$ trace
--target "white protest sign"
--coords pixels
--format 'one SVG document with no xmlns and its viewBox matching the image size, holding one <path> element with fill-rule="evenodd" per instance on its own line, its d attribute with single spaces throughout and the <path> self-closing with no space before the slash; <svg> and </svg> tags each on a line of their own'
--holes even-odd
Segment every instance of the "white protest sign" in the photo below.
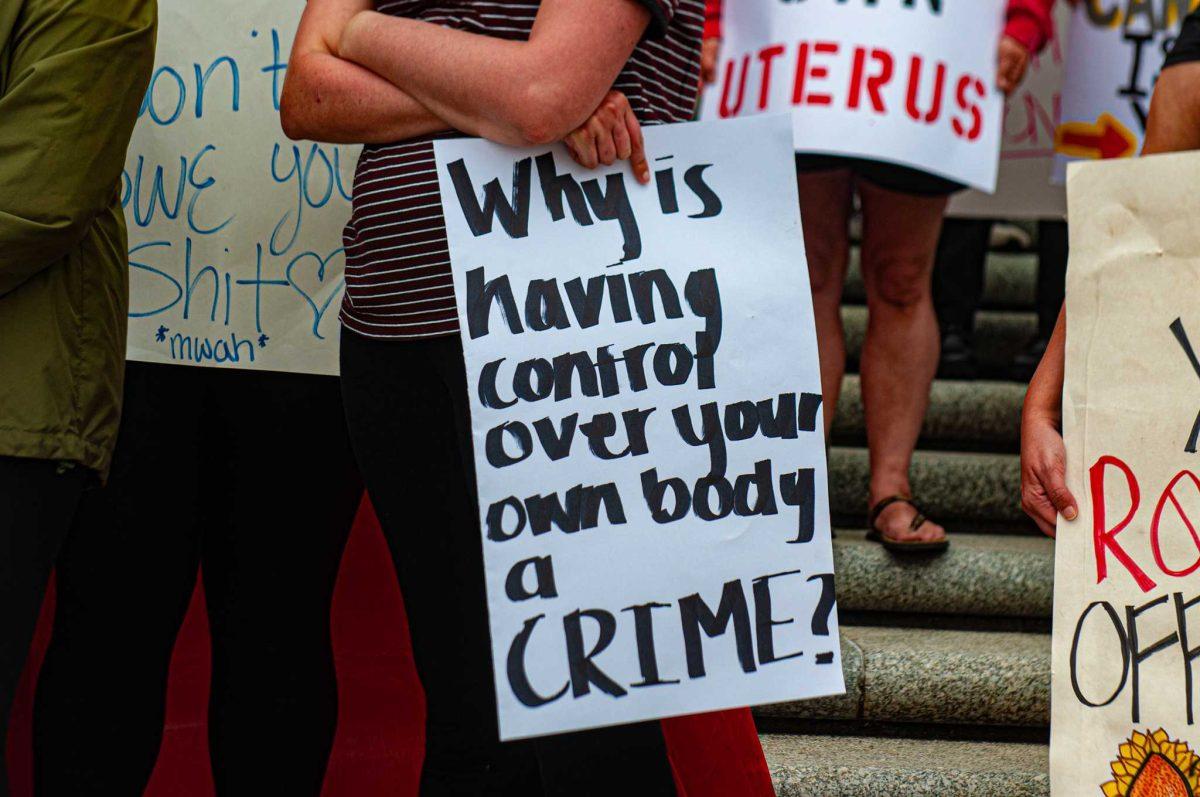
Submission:
<svg viewBox="0 0 1200 797">
<path fill-rule="evenodd" d="M 1185 16 L 1200 0 L 1092 0 L 1076 5 L 1071 21 L 1061 123 L 1055 143 L 1059 154 L 1055 179 L 1061 183 L 1069 160 L 1086 159 L 1110 159 L 1131 157 L 1139 151 L 1144 137 L 1151 93 L 1165 56 Z"/>
<path fill-rule="evenodd" d="M 1116 797 L 1185 797 L 1200 793 L 1200 729 L 1196 725 L 1197 661 L 1200 656 L 1200 483 L 1197 444 L 1200 397 L 1200 229 L 1189 221 L 1200 173 L 1200 155 L 1190 154 L 1072 166 L 1068 181 L 1072 259 L 1068 270 L 1066 380 L 1063 406 L 1068 483 L 1082 510 L 1076 522 L 1058 524 L 1056 560 L 1053 659 L 1051 773 L 1053 794 Z"/>
<path fill-rule="evenodd" d="M 129 228 L 131 299 L 128 354 L 132 359 L 153 362 L 319 373 L 337 373 L 338 312 L 343 286 L 342 230 L 347 219 L 357 148 L 290 142 L 281 131 L 278 109 L 287 58 L 304 3 L 275 0 L 212 0 L 204 2 L 161 1 L 157 62 L 129 151 L 122 196 Z"/>
<path fill-rule="evenodd" d="M 1064 34 L 1070 19 L 1070 5 L 1060 2 L 1055 8 L 1055 35 L 1041 53 L 1033 56 L 1024 83 L 1006 100 L 998 180 L 995 192 L 990 194 L 977 190 L 961 192 L 953 196 L 946 214 L 950 216 L 995 219 L 1060 219 L 1066 217 L 1066 196 L 1063 186 L 1052 181 L 1055 165 L 1055 133 L 1061 116 L 1061 95 L 1066 53 Z"/>
<path fill-rule="evenodd" d="M 997 51 L 1004 14 L 1004 0 L 976 0 L 952 3 L 885 0 L 880 4 L 839 0 L 808 0 L 802 3 L 727 2 L 724 7 L 724 36 L 717 85 L 709 89 L 701 118 L 713 119 L 783 112 L 793 114 L 796 151 L 870 158 L 910 166 L 989 191 L 995 187 L 1003 108 L 1002 96 L 994 88 Z"/>
<path fill-rule="evenodd" d="M 440 140 L 435 146 L 466 358 L 501 734 L 510 739 L 843 692 L 835 607 L 819 372 L 787 117 L 775 116 L 717 124 L 694 123 L 645 129 L 655 185 L 639 186 L 625 163 L 593 172 L 574 166 L 561 146 L 516 151 L 478 140 Z"/>
</svg>

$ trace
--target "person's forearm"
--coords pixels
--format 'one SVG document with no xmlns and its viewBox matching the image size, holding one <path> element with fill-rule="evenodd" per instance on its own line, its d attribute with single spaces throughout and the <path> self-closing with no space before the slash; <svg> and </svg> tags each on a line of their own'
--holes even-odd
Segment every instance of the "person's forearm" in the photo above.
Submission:
<svg viewBox="0 0 1200 797">
<path fill-rule="evenodd" d="M 347 26 L 338 50 L 340 55 L 386 78 L 457 129 L 502 143 L 514 145 L 540 144 L 558 140 L 584 122 L 604 97 L 648 23 L 650 13 L 633 4 L 609 18 L 590 21 L 591 26 L 607 24 L 613 28 L 600 47 L 581 54 L 562 30 L 583 23 L 578 17 L 566 20 L 562 5 L 541 8 L 529 41 L 510 41 L 441 27 L 415 20 L 368 12 L 357 15 Z M 539 25 L 556 26 L 554 35 L 539 36 Z"/>
<path fill-rule="evenodd" d="M 383 78 L 358 65 L 327 53 L 310 52 L 293 59 L 286 78 L 281 103 L 281 120 L 284 131 L 290 138 L 336 143 L 392 143 L 451 129 L 449 125 L 412 97 Z"/>
<path fill-rule="evenodd" d="M 1051 421 L 1057 425 L 1061 422 L 1063 384 L 1064 386 L 1066 320 L 1064 307 L 1060 312 L 1056 325 L 1045 353 L 1029 386 L 1024 404 L 1024 411 L 1027 416 L 1033 415 Z"/>
</svg>

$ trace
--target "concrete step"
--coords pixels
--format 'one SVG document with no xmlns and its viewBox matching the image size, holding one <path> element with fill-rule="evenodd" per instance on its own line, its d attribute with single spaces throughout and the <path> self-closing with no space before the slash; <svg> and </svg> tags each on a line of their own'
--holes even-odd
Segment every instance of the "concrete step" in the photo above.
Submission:
<svg viewBox="0 0 1200 797">
<path fill-rule="evenodd" d="M 992 252 L 989 256 L 985 272 L 985 282 L 981 309 L 996 310 L 1032 310 L 1036 296 L 1037 255 L 1030 253 L 1020 253 L 1016 254 Z M 845 301 L 854 304 L 865 304 L 866 298 L 861 272 L 858 246 L 851 251 L 851 261 L 844 293 Z"/>
<path fill-rule="evenodd" d="M 1023 531 L 1032 532 L 1036 529 L 1020 509 L 1020 478 L 1019 456 L 1013 454 L 977 453 L 917 450 L 913 459 L 911 478 L 914 495 L 926 513 L 953 532 Z M 862 528 L 866 527 L 869 474 L 868 451 L 864 448 L 834 447 L 830 449 L 829 487 L 831 509 L 835 525 Z"/>
<path fill-rule="evenodd" d="M 937 557 L 896 557 L 865 538 L 865 532 L 838 530 L 834 545 L 838 606 L 844 612 L 950 615 L 989 618 L 1050 618 L 1052 605 L 1054 547 L 1049 538 L 985 534 L 956 536 L 949 551 Z"/>
<path fill-rule="evenodd" d="M 967 382 L 936 380 L 931 390 L 930 405 L 922 431 L 920 446 L 943 449 L 1019 452 L 1020 425 L 1021 411 L 1026 389 L 1024 385 L 1010 382 L 988 381 Z M 845 378 L 833 428 L 833 442 L 839 445 L 866 445 L 866 432 L 859 376 L 851 374 Z"/>
<path fill-rule="evenodd" d="M 935 795 L 939 797 L 1049 797 L 1049 769 L 1047 745 L 852 737 L 764 735 L 761 740 L 779 797 L 896 797 L 912 795 Z"/>
<path fill-rule="evenodd" d="M 1004 311 L 982 311 L 977 314 L 975 336 L 975 351 L 982 376 L 1003 378 L 1014 357 L 1024 349 L 1037 334 L 1037 317 L 1034 312 Z M 845 330 L 849 370 L 857 371 L 865 335 L 867 320 L 866 306 L 846 305 L 841 309 Z"/>
<path fill-rule="evenodd" d="M 842 627 L 842 652 L 847 691 L 846 695 L 756 708 L 758 715 L 776 719 L 849 721 L 863 723 L 1010 726 L 1041 728 L 1048 726 L 1050 686 L 1050 635 L 1033 633 L 921 630 L 905 628 Z"/>
</svg>

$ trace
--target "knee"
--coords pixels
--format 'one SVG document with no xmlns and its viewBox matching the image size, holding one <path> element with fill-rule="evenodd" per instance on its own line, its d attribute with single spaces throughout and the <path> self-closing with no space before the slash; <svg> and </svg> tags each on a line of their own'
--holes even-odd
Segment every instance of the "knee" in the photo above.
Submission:
<svg viewBox="0 0 1200 797">
<path fill-rule="evenodd" d="M 911 311 L 923 303 L 929 301 L 931 288 L 931 272 L 929 263 L 925 259 L 910 256 L 896 255 L 878 260 L 867 272 L 871 275 L 867 280 L 868 303 L 900 311 Z"/>
<path fill-rule="evenodd" d="M 845 251 L 839 252 L 836 246 L 832 244 L 813 245 L 806 245 L 810 286 L 815 299 L 829 298 L 833 301 L 840 301 L 844 283 L 847 255 Z"/>
</svg>

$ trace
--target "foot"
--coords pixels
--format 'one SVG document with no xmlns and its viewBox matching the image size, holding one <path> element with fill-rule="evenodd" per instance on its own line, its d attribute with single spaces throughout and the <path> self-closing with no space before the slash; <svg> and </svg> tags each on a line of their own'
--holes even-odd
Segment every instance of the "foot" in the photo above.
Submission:
<svg viewBox="0 0 1200 797">
<path fill-rule="evenodd" d="M 942 338 L 941 351 L 937 374 L 938 378 L 966 380 L 975 379 L 978 375 L 978 366 L 975 358 L 971 336 L 966 330 L 956 327 L 946 327 Z"/>
<path fill-rule="evenodd" d="M 1009 368 L 1009 375 L 1011 379 L 1021 382 L 1027 382 L 1031 380 L 1044 355 L 1049 343 L 1049 338 L 1038 336 L 1029 343 L 1014 359 Z"/>
<path fill-rule="evenodd" d="M 891 541 L 905 543 L 934 543 L 946 540 L 946 531 L 942 526 L 928 519 L 915 530 L 911 527 L 919 512 L 913 505 L 899 501 L 885 508 L 876 519 L 876 527 L 885 538 Z"/>
</svg>

